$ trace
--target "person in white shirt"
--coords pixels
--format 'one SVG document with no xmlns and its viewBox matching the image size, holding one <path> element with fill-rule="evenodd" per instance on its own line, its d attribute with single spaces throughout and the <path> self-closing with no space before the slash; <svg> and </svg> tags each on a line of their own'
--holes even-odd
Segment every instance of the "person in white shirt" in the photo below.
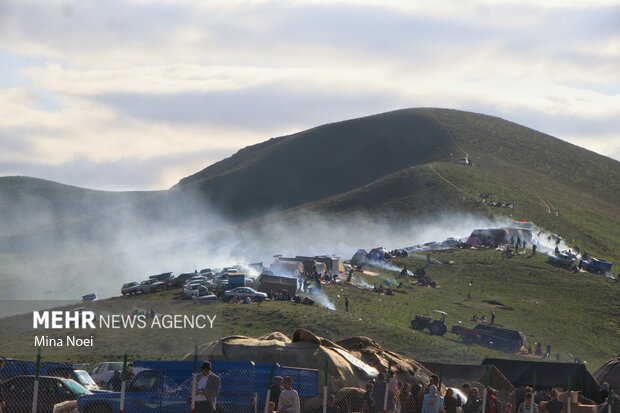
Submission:
<svg viewBox="0 0 620 413">
<path fill-rule="evenodd" d="M 296 390 L 292 389 L 292 378 L 288 376 L 284 378 L 282 383 L 283 389 L 280 394 L 278 402 L 278 413 L 300 413 L 300 401 L 298 393 Z"/>
<path fill-rule="evenodd" d="M 196 389 L 196 413 L 215 413 L 216 409 L 217 397 L 220 391 L 221 381 L 220 377 L 211 372 L 211 363 L 207 361 L 202 363 L 201 368 L 201 373 L 198 378 Z"/>
</svg>

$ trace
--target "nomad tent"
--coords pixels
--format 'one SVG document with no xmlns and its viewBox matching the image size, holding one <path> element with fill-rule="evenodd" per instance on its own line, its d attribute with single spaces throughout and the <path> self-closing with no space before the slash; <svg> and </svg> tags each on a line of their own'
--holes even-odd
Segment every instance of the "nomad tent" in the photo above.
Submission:
<svg viewBox="0 0 620 413">
<path fill-rule="evenodd" d="M 495 365 L 502 373 L 515 387 L 533 384 L 534 376 L 534 371 L 536 374 L 536 388 L 547 388 L 560 387 L 566 389 L 570 378 L 572 390 L 579 390 L 585 397 L 598 402 L 600 390 L 600 386 L 597 382 L 587 370 L 584 364 L 576 363 L 570 363 L 548 362 L 524 360 L 514 360 L 487 358 L 481 363 L 484 365 Z"/>
<path fill-rule="evenodd" d="M 596 371 L 593 376 L 601 384 L 607 382 L 610 386 L 616 393 L 620 392 L 620 355 L 612 359 L 607 362 Z"/>
</svg>

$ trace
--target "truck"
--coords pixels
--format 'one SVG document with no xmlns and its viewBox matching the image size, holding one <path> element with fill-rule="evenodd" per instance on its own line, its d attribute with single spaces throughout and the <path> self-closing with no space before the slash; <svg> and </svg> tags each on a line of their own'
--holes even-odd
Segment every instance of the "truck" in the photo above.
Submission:
<svg viewBox="0 0 620 413">
<path fill-rule="evenodd" d="M 269 379 L 274 375 L 289 376 L 293 377 L 293 386 L 302 400 L 317 396 L 319 383 L 317 370 L 281 366 L 277 364 L 236 361 L 212 361 L 212 371 L 221 378 L 221 389 L 217 399 L 217 413 L 236 413 L 248 411 L 255 396 L 257 397 L 258 406 L 264 406 L 266 393 L 271 384 Z M 134 361 L 134 367 L 143 368 L 127 385 L 125 397 L 125 412 L 130 413 L 190 413 L 190 406 L 188 402 L 191 392 L 192 373 L 194 369 L 194 361 Z M 120 392 L 103 392 L 96 394 L 78 396 L 77 406 L 80 413 L 112 413 L 120 411 Z"/>
<path fill-rule="evenodd" d="M 520 331 L 507 329 L 485 324 L 478 324 L 473 329 L 457 325 L 452 326 L 452 333 L 457 334 L 462 342 L 466 344 L 477 344 L 507 352 L 517 353 L 523 348 L 527 348 L 528 344 L 524 335 Z"/>
<path fill-rule="evenodd" d="M 290 297 L 294 297 L 297 292 L 297 287 L 298 283 L 297 278 L 284 277 L 262 273 L 257 279 L 255 283 L 255 289 L 261 292 L 267 293 L 271 290 L 276 291 L 286 290 Z"/>
<path fill-rule="evenodd" d="M 243 287 L 245 286 L 245 282 L 246 276 L 244 273 L 229 273 L 228 276 L 228 288 L 231 289 L 238 287 Z"/>
</svg>

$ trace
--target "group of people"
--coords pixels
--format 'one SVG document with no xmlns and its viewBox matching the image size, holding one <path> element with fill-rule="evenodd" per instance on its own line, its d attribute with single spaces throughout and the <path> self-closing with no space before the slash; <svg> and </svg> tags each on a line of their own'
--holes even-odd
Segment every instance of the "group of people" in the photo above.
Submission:
<svg viewBox="0 0 620 413">
<path fill-rule="evenodd" d="M 270 394 L 269 401 L 267 404 L 267 412 L 272 413 L 276 412 L 281 413 L 300 413 L 300 401 L 298 393 L 295 389 L 292 388 L 293 382 L 291 377 L 275 376 L 271 387 L 270 388 Z"/>
<path fill-rule="evenodd" d="M 444 410 L 444 399 L 438 395 L 438 391 L 439 381 L 436 375 L 431 375 L 429 385 L 424 388 L 419 384 L 411 384 L 396 380 L 392 380 L 388 382 L 383 374 L 379 374 L 376 380 L 367 383 L 361 409 L 361 413 L 378 413 L 383 411 L 385 400 L 386 388 L 388 386 L 387 411 L 391 412 L 408 413 L 442 413 Z M 446 413 L 458 413 L 455 411 L 449 411 Z"/>
<path fill-rule="evenodd" d="M 495 324 L 495 321 L 496 315 L 494 311 L 490 311 L 490 317 L 488 320 L 484 312 L 479 318 L 477 314 L 473 314 L 472 318 L 471 316 L 471 321 L 478 322 L 484 324 Z"/>
</svg>

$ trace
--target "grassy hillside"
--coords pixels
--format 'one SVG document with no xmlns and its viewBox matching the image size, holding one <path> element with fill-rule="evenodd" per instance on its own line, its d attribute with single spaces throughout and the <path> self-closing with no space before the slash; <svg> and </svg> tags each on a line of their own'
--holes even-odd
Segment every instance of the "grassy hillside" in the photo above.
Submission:
<svg viewBox="0 0 620 413">
<path fill-rule="evenodd" d="M 525 179 L 523 173 L 529 171 L 548 178 L 555 184 L 561 184 L 616 205 L 620 202 L 620 164 L 613 160 L 520 125 L 499 118 L 455 110 L 422 108 L 401 110 L 322 126 L 292 135 L 271 140 L 244 149 L 232 156 L 180 181 L 175 189 L 199 188 L 209 199 L 234 214 L 245 217 L 254 215 L 263 211 L 296 206 L 355 189 L 401 170 L 435 161 L 455 162 L 468 154 L 475 165 L 500 178 L 511 177 L 514 182 Z M 251 205 L 243 201 L 252 200 Z"/>
<path fill-rule="evenodd" d="M 337 309 L 333 311 L 317 306 L 310 307 L 282 302 L 267 302 L 249 306 L 243 305 L 221 304 L 214 308 L 183 304 L 174 298 L 175 292 L 160 292 L 145 297 L 156 311 L 169 314 L 182 308 L 186 311 L 214 313 L 215 309 L 221 313 L 223 334 L 257 336 L 276 331 L 291 335 L 294 329 L 302 327 L 334 341 L 359 334 L 369 336 L 384 346 L 412 357 L 416 360 L 477 363 L 486 357 L 529 357 L 499 352 L 481 346 L 460 344 L 457 337 L 449 332 L 443 337 L 430 336 L 427 331 L 420 332 L 410 329 L 410 321 L 414 314 L 439 309 L 448 312 L 447 323 L 449 327 L 455 324 L 473 327 L 469 319 L 473 313 L 489 316 L 492 309 L 497 314 L 496 323 L 500 326 L 523 331 L 533 348 L 535 342 L 542 342 L 543 349 L 550 342 L 554 358 L 557 352 L 564 362 L 579 357 L 588 362 L 588 368 L 593 371 L 618 352 L 620 305 L 617 300 L 620 285 L 599 276 L 584 273 L 574 274 L 547 264 L 544 256 L 520 255 L 506 260 L 498 251 L 457 250 L 431 253 L 433 260 L 454 261 L 453 265 L 427 264 L 425 260 L 412 257 L 397 261 L 413 269 L 423 267 L 439 284 L 435 289 L 412 285 L 396 273 L 368 267 L 379 275 L 355 275 L 370 284 L 378 284 L 387 280 L 405 283 L 405 287 L 388 296 L 350 286 L 326 285 L 324 290 Z M 80 359 L 94 361 L 104 358 L 115 358 L 127 350 L 122 339 L 106 346 L 105 354 L 91 354 Z M 8 340 L 2 340 L 6 356 L 23 351 Z M 344 312 L 344 296 L 350 299 L 350 315 Z M 135 298 L 123 297 L 112 301 L 131 302 Z M 472 282 L 471 299 L 467 298 L 469 281 Z"/>
<path fill-rule="evenodd" d="M 10 177 L 0 177 L 0 214 L 4 223 L 0 227 L 0 236 L 4 236 L 30 232 L 36 229 L 41 230 L 46 227 L 57 226 L 80 218 L 92 216 L 106 209 L 122 207 L 138 201 L 151 194 L 150 192 L 123 192 L 101 191 L 87 189 L 35 178 L 16 176 Z"/>
</svg>

